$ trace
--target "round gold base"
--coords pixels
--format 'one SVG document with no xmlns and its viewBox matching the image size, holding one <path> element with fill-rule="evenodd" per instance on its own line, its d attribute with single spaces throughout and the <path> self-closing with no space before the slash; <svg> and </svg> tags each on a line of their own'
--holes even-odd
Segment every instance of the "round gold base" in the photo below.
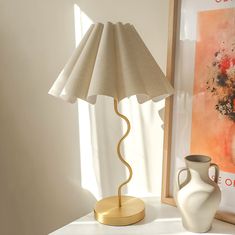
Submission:
<svg viewBox="0 0 235 235">
<path fill-rule="evenodd" d="M 119 207 L 118 202 L 118 196 L 111 196 L 113 197 L 108 197 L 101 200 L 97 202 L 94 211 L 95 219 L 99 222 L 103 224 L 117 226 L 121 226 L 133 224 L 143 219 L 145 215 L 145 209 L 144 202 L 141 200 L 137 198 L 129 196 L 122 196 L 122 205 L 123 206 Z"/>
</svg>

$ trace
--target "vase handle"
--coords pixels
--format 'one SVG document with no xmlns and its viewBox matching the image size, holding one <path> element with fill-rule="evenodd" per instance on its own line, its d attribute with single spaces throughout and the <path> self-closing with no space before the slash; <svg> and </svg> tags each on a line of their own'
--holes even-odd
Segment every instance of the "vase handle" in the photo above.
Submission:
<svg viewBox="0 0 235 235">
<path fill-rule="evenodd" d="M 217 164 L 213 163 L 212 164 L 211 162 L 210 167 L 214 167 L 215 169 L 215 174 L 214 181 L 217 185 L 218 184 L 219 174 L 219 168 Z"/>
<path fill-rule="evenodd" d="M 180 183 L 180 175 L 183 171 L 187 171 L 188 173 L 188 169 L 186 168 L 180 168 L 182 169 L 178 170 L 177 175 L 177 187 L 179 191 L 181 189 L 183 184 L 185 181 L 182 183 Z"/>
</svg>

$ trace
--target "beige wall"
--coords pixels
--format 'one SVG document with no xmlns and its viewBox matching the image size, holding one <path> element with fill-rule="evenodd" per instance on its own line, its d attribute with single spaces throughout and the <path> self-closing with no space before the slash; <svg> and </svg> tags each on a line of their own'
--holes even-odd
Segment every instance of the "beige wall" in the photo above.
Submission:
<svg viewBox="0 0 235 235">
<path fill-rule="evenodd" d="M 65 103 L 47 95 L 47 91 L 71 53 L 75 45 L 73 5 L 75 1 L 87 15 L 94 21 L 120 21 L 133 23 L 142 36 L 147 45 L 162 68 L 165 72 L 166 58 L 167 16 L 168 0 L 121 0 L 117 1 L 105 0 L 83 0 L 79 1 L 65 0 L 43 0 L 39 1 L 31 0 L 0 0 L 0 7 L 0 134 L 0 234 L 9 235 L 42 235 L 75 219 L 90 210 L 94 200 L 91 195 L 80 187 L 80 171 L 77 110 L 76 106 Z"/>
<path fill-rule="evenodd" d="M 80 169 L 77 122 L 78 124 L 76 105 L 67 104 L 47 95 L 48 90 L 59 71 L 70 55 L 75 45 L 74 30 L 73 1 L 64 0 L 43 0 L 39 1 L 27 0 L 8 0 L 0 2 L 0 55 L 1 59 L 0 68 L 0 105 L 1 111 L 0 116 L 1 130 L 0 141 L 0 182 L 1 187 L 0 200 L 0 235 L 42 235 L 88 212 L 91 208 L 89 197 L 80 187 Z"/>
</svg>

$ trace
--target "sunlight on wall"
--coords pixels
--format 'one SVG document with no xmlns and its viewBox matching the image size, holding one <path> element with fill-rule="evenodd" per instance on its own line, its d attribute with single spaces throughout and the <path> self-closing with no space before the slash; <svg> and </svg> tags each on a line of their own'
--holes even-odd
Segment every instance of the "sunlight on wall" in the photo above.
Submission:
<svg viewBox="0 0 235 235">
<path fill-rule="evenodd" d="M 75 30 L 75 34 L 76 46 L 77 46 L 86 32 L 89 28 L 92 23 L 93 23 L 91 19 L 83 12 L 81 10 L 77 4 L 74 4 L 74 12 Z"/>
<path fill-rule="evenodd" d="M 149 101 L 143 104 L 138 104 L 136 97 L 132 97 L 122 102 L 121 112 L 128 116 L 131 122 L 132 128 L 128 138 L 124 142 L 125 159 L 129 162 L 133 169 L 133 177 L 128 186 L 128 193 L 144 197 L 142 196 L 160 195 L 161 176 L 162 168 L 162 162 L 163 130 L 161 126 L 163 123 L 158 113 L 164 106 L 164 100 L 156 103 Z"/>
<path fill-rule="evenodd" d="M 115 150 L 117 142 L 126 131 L 126 124 L 117 117 L 113 110 L 113 103 L 106 97 L 102 97 L 102 102 L 93 106 L 82 100 L 78 100 L 78 108 L 80 147 L 81 171 L 81 183 L 83 188 L 89 190 L 98 200 L 102 197 L 116 193 L 116 189 L 125 177 L 127 170 L 119 161 Z M 164 101 L 156 103 L 150 101 L 139 106 L 135 96 L 120 102 L 119 107 L 120 111 L 129 118 L 132 127 L 131 132 L 127 139 L 123 142 L 122 147 L 123 155 L 130 164 L 133 169 L 133 178 L 127 186 L 127 192 L 131 195 L 145 196 L 160 195 L 161 185 L 162 157 L 163 136 L 162 121 L 159 115 L 159 110 L 164 107 Z M 78 45 L 86 31 L 93 22 L 86 14 L 82 12 L 78 5 L 74 4 L 75 33 L 76 45 Z M 103 128 L 107 124 L 109 128 Z"/>
<path fill-rule="evenodd" d="M 88 190 L 98 199 L 100 194 L 98 187 L 97 178 L 95 175 L 95 171 L 93 168 L 94 165 L 93 162 L 91 136 L 91 129 L 89 109 L 89 105 L 86 101 L 78 100 L 78 109 L 79 129 L 80 149 L 81 171 L 81 184 L 83 188 Z M 89 28 L 92 23 L 91 19 L 84 13 L 81 10 L 78 5 L 74 4 L 74 9 L 75 33 L 76 46 L 77 46 L 86 32 Z"/>
</svg>

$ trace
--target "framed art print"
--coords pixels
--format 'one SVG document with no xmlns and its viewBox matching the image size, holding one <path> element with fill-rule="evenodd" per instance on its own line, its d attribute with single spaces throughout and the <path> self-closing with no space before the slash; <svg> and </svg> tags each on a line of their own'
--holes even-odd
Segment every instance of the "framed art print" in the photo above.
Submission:
<svg viewBox="0 0 235 235">
<path fill-rule="evenodd" d="M 163 175 L 162 201 L 174 205 L 173 194 L 176 171 L 184 166 L 184 157 L 190 154 L 201 154 L 210 156 L 213 162 L 219 166 L 220 170 L 219 184 L 222 194 L 222 198 L 219 210 L 216 217 L 222 220 L 235 224 L 235 0 L 170 0 L 169 34 L 168 47 L 167 76 L 172 83 L 175 89 L 174 97 L 166 99 Z M 211 178 L 215 177 L 212 169 L 209 174 Z"/>
</svg>

